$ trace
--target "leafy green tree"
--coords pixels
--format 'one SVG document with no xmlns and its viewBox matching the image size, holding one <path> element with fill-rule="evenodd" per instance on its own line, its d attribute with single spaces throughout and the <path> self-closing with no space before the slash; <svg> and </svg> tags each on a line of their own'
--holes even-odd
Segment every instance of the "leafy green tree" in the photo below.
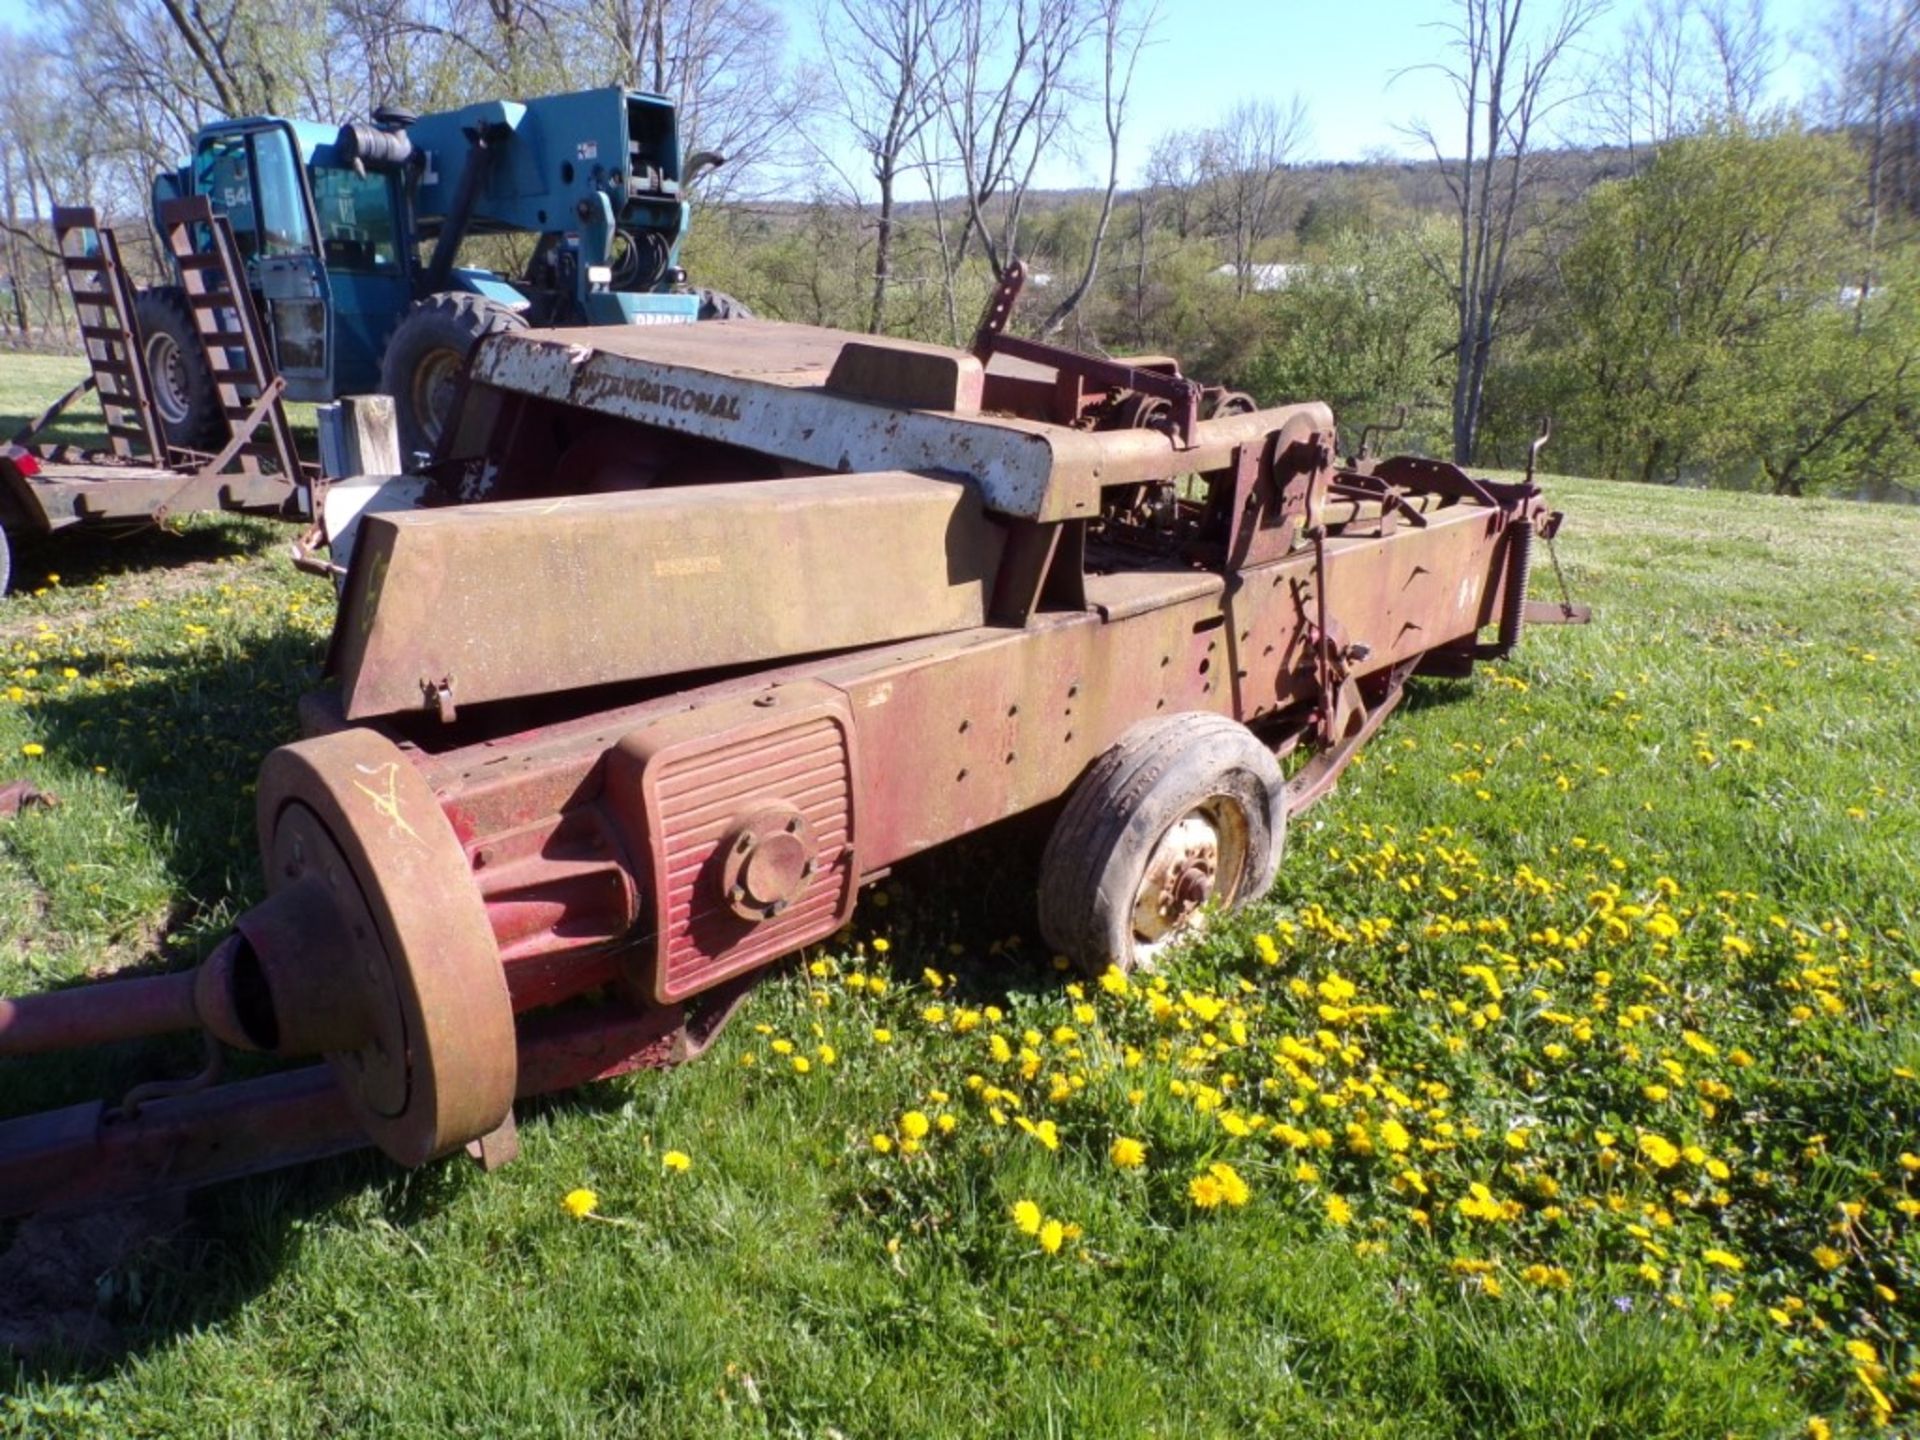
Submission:
<svg viewBox="0 0 1920 1440">
<path fill-rule="evenodd" d="M 1638 176 L 1598 187 L 1588 199 L 1560 268 L 1565 297 L 1552 368 L 1567 386 L 1558 409 L 1563 431 L 1581 461 L 1609 476 L 1642 479 L 1737 478 L 1741 468 L 1775 466 L 1780 489 L 1805 484 L 1806 465 L 1779 458 L 1791 449 L 1780 416 L 1796 416 L 1785 428 L 1800 436 L 1848 426 L 1856 387 L 1848 369 L 1871 361 L 1869 331 L 1852 323 L 1844 287 L 1855 242 L 1844 213 L 1853 166 L 1844 142 L 1783 123 L 1760 127 L 1718 126 L 1668 144 Z"/>
<path fill-rule="evenodd" d="M 1740 420 L 1745 442 L 1768 488 L 1779 494 L 1799 495 L 1824 491 L 1884 499 L 1893 488 L 1920 492 L 1920 289 L 1913 256 L 1882 262 L 1882 283 L 1869 295 L 1848 294 L 1844 305 L 1813 311 L 1787 327 L 1761 355 L 1757 374 L 1726 406 Z"/>
<path fill-rule="evenodd" d="M 1382 234 L 1347 233 L 1329 244 L 1325 260 L 1293 268 L 1281 288 L 1262 298 L 1268 336 L 1244 372 L 1244 385 L 1264 404 L 1321 398 L 1349 425 L 1390 418 L 1398 406 L 1407 406 L 1416 430 L 1398 442 L 1424 445 L 1445 444 L 1451 380 L 1450 360 L 1455 313 L 1448 287 L 1423 257 L 1435 239 L 1404 230 Z"/>
</svg>

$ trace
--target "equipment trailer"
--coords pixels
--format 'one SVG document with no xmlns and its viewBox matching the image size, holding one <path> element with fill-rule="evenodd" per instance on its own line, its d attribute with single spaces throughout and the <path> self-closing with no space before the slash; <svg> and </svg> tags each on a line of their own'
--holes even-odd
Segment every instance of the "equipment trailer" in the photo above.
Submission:
<svg viewBox="0 0 1920 1440">
<path fill-rule="evenodd" d="M 200 197 L 163 206 L 161 221 L 189 284 L 184 292 L 199 366 L 214 380 L 212 394 L 228 438 L 216 452 L 199 451 L 169 442 L 135 311 L 136 303 L 113 231 L 101 227 L 90 207 L 55 207 L 53 226 L 91 373 L 9 441 L 0 444 L 0 593 L 5 593 L 12 569 L 9 537 L 24 533 L 45 534 L 75 526 L 138 527 L 191 511 L 217 510 L 296 518 L 310 514 L 317 469 L 301 461 L 281 403 L 286 384 L 275 367 L 247 290 L 230 226 Z M 99 395 L 109 445 L 104 451 L 41 442 L 40 436 L 89 390 Z"/>
<path fill-rule="evenodd" d="M 0 1124 L 0 1212 L 21 1212 L 209 1182 L 370 1143 L 409 1166 L 466 1146 L 490 1167 L 513 1154 L 516 1099 L 698 1054 L 759 973 L 846 926 L 861 888 L 903 860 L 1006 817 L 1061 803 L 1039 873 L 1040 917 L 1049 943 L 1090 971 L 1150 962 L 1219 907 L 1258 899 L 1273 881 L 1288 819 L 1325 794 L 1418 672 L 1457 675 L 1512 648 L 1526 621 L 1583 619 L 1575 607 L 1528 602 L 1531 551 L 1559 527 L 1535 484 L 1475 480 L 1454 466 L 1407 458 L 1342 464 L 1324 404 L 1267 409 L 1187 380 L 1170 361 L 1097 361 L 1003 334 L 1016 272 L 968 352 L 762 321 L 502 335 L 482 342 L 432 473 L 439 503 L 359 517 L 329 664 L 338 686 L 302 702 L 305 738 L 272 752 L 258 777 L 258 821 L 268 892 L 197 970 L 0 1001 L 0 1057 L 187 1029 L 204 1033 L 208 1067 L 192 1079 Z M 215 1085 L 228 1048 L 321 1062 Z M 1286 779 L 1281 759 L 1297 748 L 1313 756 Z"/>
</svg>

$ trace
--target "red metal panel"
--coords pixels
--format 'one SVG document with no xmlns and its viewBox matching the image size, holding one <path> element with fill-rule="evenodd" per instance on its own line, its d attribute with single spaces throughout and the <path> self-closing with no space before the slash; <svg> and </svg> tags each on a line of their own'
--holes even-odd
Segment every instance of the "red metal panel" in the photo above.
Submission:
<svg viewBox="0 0 1920 1440">
<path fill-rule="evenodd" d="M 650 863 L 648 893 L 655 938 L 645 988 L 658 1003 L 672 1004 L 829 935 L 850 917 L 855 900 L 853 723 L 843 698 L 820 686 L 801 685 L 676 715 L 628 735 L 609 758 L 608 785 L 611 806 L 644 832 Z M 728 861 L 757 818 L 775 812 L 793 816 L 806 841 L 808 869 L 772 913 L 750 916 L 729 900 Z"/>
</svg>

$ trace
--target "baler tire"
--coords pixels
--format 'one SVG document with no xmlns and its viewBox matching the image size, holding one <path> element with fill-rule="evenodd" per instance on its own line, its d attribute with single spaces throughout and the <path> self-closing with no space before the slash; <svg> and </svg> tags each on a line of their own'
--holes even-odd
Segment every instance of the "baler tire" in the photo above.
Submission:
<svg viewBox="0 0 1920 1440">
<path fill-rule="evenodd" d="M 12 562 L 11 555 L 11 538 L 4 529 L 0 529 L 0 598 L 10 593 Z"/>
<path fill-rule="evenodd" d="M 1218 876 L 1207 897 L 1230 909 L 1264 896 L 1271 886 L 1285 842 L 1285 780 L 1271 751 L 1245 727 L 1223 715 L 1195 712 L 1153 718 L 1136 725 L 1098 759 L 1077 783 L 1052 831 L 1041 862 L 1039 909 L 1041 931 L 1051 945 L 1088 975 L 1150 967 L 1168 944 L 1198 932 L 1202 913 L 1196 903 L 1183 910 L 1157 938 L 1141 935 L 1136 924 L 1137 909 L 1146 900 L 1150 866 L 1178 829 L 1198 818 L 1216 837 L 1215 859 L 1235 872 Z"/>
<path fill-rule="evenodd" d="M 158 286 L 139 291 L 134 299 L 135 324 L 152 386 L 153 399 L 168 441 L 178 447 L 215 452 L 224 445 L 231 431 L 185 291 L 176 286 Z"/>
<path fill-rule="evenodd" d="M 459 376 L 464 369 L 475 345 L 486 336 L 527 329 L 525 316 L 506 305 L 479 295 L 445 292 L 421 300 L 406 313 L 388 343 L 382 360 L 381 389 L 393 398 L 403 466 L 411 466 L 415 453 L 436 451 Z"/>
<path fill-rule="evenodd" d="M 702 321 L 744 318 L 755 318 L 753 310 L 728 292 L 702 287 L 695 290 L 700 302 L 697 318 Z"/>
</svg>

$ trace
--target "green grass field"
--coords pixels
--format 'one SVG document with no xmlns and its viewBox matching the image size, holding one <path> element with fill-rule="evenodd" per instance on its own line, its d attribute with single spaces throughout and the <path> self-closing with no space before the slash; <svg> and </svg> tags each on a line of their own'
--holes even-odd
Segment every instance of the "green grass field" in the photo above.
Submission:
<svg viewBox="0 0 1920 1440">
<path fill-rule="evenodd" d="M 461 1162 L 409 1174 L 363 1156 L 220 1188 L 92 1281 L 121 1348 L 0 1362 L 0 1435 L 755 1436 L 1821 1436 L 1920 1428 L 1920 848 L 1920 514 L 1562 480 L 1563 560 L 1594 626 L 1532 632 L 1514 661 L 1458 683 L 1425 682 L 1331 799 L 1297 824 L 1275 894 L 1149 980 L 1073 985 L 1032 935 L 1028 840 L 996 835 L 902 872 L 865 898 L 850 934 L 762 984 L 706 1059 L 536 1105 L 521 1116 L 522 1159 L 491 1177 Z M 249 792 L 259 756 L 292 733 L 293 699 L 316 675 L 331 611 L 329 588 L 285 563 L 284 530 L 197 520 L 168 535 L 25 546 L 0 624 L 0 780 L 28 775 L 62 802 L 0 824 L 0 993 L 118 966 L 192 962 L 259 891 Z M 106 1093 L 189 1056 L 116 1053 L 1 1072 L 0 1115 Z M 0 409 L 22 414 L 61 377 L 0 359 Z"/>
</svg>

